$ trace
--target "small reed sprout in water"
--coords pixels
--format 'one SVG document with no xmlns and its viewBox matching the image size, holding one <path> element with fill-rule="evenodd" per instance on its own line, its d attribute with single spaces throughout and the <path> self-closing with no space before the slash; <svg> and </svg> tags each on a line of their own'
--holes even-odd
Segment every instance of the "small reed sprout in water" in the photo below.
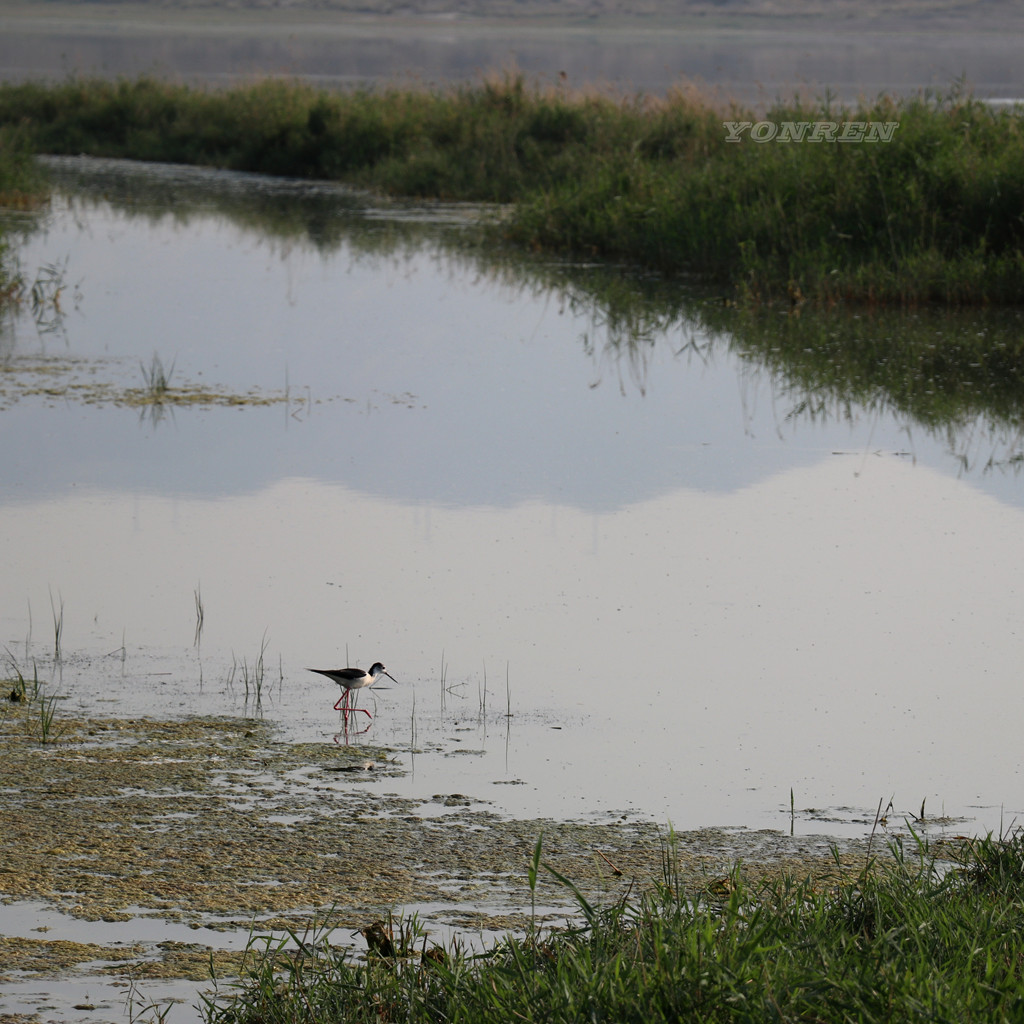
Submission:
<svg viewBox="0 0 1024 1024">
<path fill-rule="evenodd" d="M 154 354 L 148 368 L 140 362 L 140 366 L 148 396 L 151 401 L 158 403 L 163 401 L 170 389 L 170 382 L 173 375 L 175 365 L 173 361 L 170 368 L 166 371 L 158 354 Z"/>
<path fill-rule="evenodd" d="M 130 1024 L 164 1024 L 174 1003 L 170 1001 L 163 1005 L 156 1002 L 151 1002 L 145 1005 L 138 1005 L 146 1000 L 136 987 L 136 978 L 130 966 L 128 970 L 129 987 L 125 1002 L 125 1010 Z M 148 1018 L 143 1018 L 143 1014 L 153 1014 Z"/>
<path fill-rule="evenodd" d="M 482 683 L 478 683 L 478 690 L 479 712 L 481 718 L 486 718 L 487 692 L 487 680 L 486 663 L 484 663 L 483 670 Z"/>
<path fill-rule="evenodd" d="M 40 690 L 40 683 L 37 666 L 33 658 L 33 675 L 30 685 L 25 677 L 12 654 L 7 650 L 7 660 L 12 674 L 7 681 L 13 686 L 7 697 L 10 703 L 30 703 L 38 697 Z"/>
<path fill-rule="evenodd" d="M 40 745 L 44 746 L 57 739 L 64 729 L 54 732 L 54 721 L 56 714 L 56 703 L 58 698 L 54 696 L 44 697 L 39 703 L 39 713 L 36 722 L 38 729 L 38 738 Z"/>
<path fill-rule="evenodd" d="M 64 604 L 62 598 L 58 592 L 58 606 L 54 605 L 52 590 L 50 592 L 50 601 L 54 624 L 54 662 L 61 662 L 61 642 L 63 630 L 63 618 Z"/>
<path fill-rule="evenodd" d="M 536 888 L 538 881 L 538 874 L 541 861 L 543 842 L 543 829 L 539 835 L 530 861 L 527 870 L 527 877 L 530 894 L 531 909 L 529 938 L 535 950 L 537 933 L 536 920 Z"/>
<path fill-rule="evenodd" d="M 410 755 L 413 759 L 415 756 L 417 737 L 416 709 L 416 696 L 414 690 L 412 698 L 412 703 L 410 729 L 410 738 L 409 745 Z"/>
<path fill-rule="evenodd" d="M 265 654 L 268 644 L 267 634 L 264 632 L 258 657 L 254 663 L 251 670 L 244 657 L 241 666 L 242 679 L 245 689 L 245 702 L 249 702 L 251 695 L 256 708 L 261 706 L 263 684 L 265 680 L 265 666 L 264 662 Z M 231 673 L 234 674 L 234 666 Z"/>
<path fill-rule="evenodd" d="M 8 650 L 7 658 L 13 676 L 4 681 L 5 698 L 8 704 L 37 705 L 36 711 L 28 711 L 25 722 L 30 735 L 34 736 L 43 747 L 53 741 L 62 733 L 63 729 L 54 731 L 58 697 L 55 695 L 47 697 L 42 695 L 37 666 L 33 660 L 33 673 L 31 681 L 27 680 Z M 11 690 L 6 690 L 7 684 L 11 684 Z"/>
<path fill-rule="evenodd" d="M 201 595 L 200 585 L 198 583 L 194 592 L 194 596 L 196 616 L 196 623 L 194 637 L 194 646 L 199 648 L 205 619 L 205 611 Z"/>
</svg>

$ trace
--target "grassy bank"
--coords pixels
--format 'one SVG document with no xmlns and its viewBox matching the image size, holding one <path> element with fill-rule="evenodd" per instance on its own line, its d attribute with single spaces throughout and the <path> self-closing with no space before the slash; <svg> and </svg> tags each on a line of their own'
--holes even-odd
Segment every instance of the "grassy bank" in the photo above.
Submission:
<svg viewBox="0 0 1024 1024">
<path fill-rule="evenodd" d="M 504 233 L 511 242 L 536 248 L 623 260 L 667 273 L 696 273 L 734 288 L 747 300 L 951 304 L 1018 303 L 1024 300 L 1024 133 L 1021 116 L 981 104 L 954 90 L 947 98 L 883 99 L 853 111 L 825 104 L 780 106 L 761 115 L 719 109 L 698 94 L 681 92 L 663 100 L 530 89 L 520 77 L 508 76 L 450 90 L 325 93 L 300 83 L 266 81 L 228 91 L 207 91 L 146 79 L 116 82 L 89 80 L 0 86 L 0 124 L 22 124 L 39 150 L 201 164 L 280 175 L 343 180 L 395 194 L 515 204 Z M 898 123 L 890 142 L 755 142 L 749 133 L 730 144 L 722 121 Z"/>
<path fill-rule="evenodd" d="M 799 1020 L 825 1022 L 1013 1021 L 1024 1015 L 1024 846 L 1019 835 L 1001 842 L 988 839 L 969 844 L 959 870 L 941 871 L 923 847 L 904 859 L 899 847 L 895 864 L 864 871 L 856 881 L 827 894 L 787 879 L 749 889 L 739 880 L 723 895 L 683 895 L 672 878 L 669 852 L 664 882 L 648 895 L 601 910 L 580 899 L 583 924 L 562 931 L 507 940 L 482 955 L 430 948 L 422 938 L 401 949 L 407 934 L 382 946 L 380 929 L 366 937 L 376 947 L 361 964 L 348 961 L 323 937 L 298 955 L 274 944 L 254 943 L 240 995 L 210 1004 L 207 1019 L 224 1024 L 322 1020 L 436 1022 L 614 1022 Z"/>
<path fill-rule="evenodd" d="M 46 199 L 46 177 L 35 160 L 30 134 L 22 126 L 6 125 L 0 127 L 0 209 L 33 209 Z"/>
</svg>

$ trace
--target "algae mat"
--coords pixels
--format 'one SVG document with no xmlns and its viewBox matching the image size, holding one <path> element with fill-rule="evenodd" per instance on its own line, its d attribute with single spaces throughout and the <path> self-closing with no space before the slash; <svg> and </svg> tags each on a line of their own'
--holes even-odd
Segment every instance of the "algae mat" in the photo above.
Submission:
<svg viewBox="0 0 1024 1024">
<path fill-rule="evenodd" d="M 0 902 L 38 901 L 85 921 L 138 922 L 160 919 L 227 931 L 289 927 L 301 932 L 315 918 L 354 930 L 403 907 L 431 905 L 448 927 L 497 932 L 523 927 L 530 903 L 526 869 L 541 832 L 545 862 L 576 883 L 590 900 L 615 900 L 662 876 L 667 829 L 651 822 L 587 823 L 505 819 L 460 794 L 439 794 L 427 802 L 387 793 L 387 779 L 404 771 L 393 750 L 282 742 L 268 722 L 243 718 L 197 718 L 178 721 L 102 718 L 68 720 L 57 716 L 43 744 L 37 703 L 6 705 L 0 732 Z M 741 857 L 751 873 L 785 870 L 831 878 L 864 865 L 863 844 L 850 844 L 837 865 L 826 840 L 790 839 L 777 833 L 729 833 L 712 829 L 672 837 L 681 884 L 701 889 L 722 876 Z M 209 976 L 210 951 L 172 942 L 105 947 L 48 938 L 2 938 L 3 970 L 42 974 L 84 964 L 101 973 L 203 978 Z M 574 906 L 569 892 L 546 876 L 536 892 L 550 919 L 561 918 Z M 231 973 L 239 953 L 216 952 L 217 973 Z"/>
</svg>

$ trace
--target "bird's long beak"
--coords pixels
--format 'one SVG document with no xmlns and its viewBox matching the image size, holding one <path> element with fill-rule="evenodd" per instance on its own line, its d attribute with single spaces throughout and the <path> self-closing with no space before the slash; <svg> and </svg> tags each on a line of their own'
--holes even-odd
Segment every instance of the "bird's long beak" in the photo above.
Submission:
<svg viewBox="0 0 1024 1024">
<path fill-rule="evenodd" d="M 398 683 L 398 681 L 385 670 L 383 674 L 384 674 L 390 678 L 395 682 Z"/>
</svg>

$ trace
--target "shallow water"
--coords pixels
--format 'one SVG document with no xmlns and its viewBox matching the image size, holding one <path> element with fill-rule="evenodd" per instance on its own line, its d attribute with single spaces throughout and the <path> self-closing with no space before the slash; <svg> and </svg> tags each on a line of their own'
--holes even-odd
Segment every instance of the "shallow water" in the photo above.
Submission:
<svg viewBox="0 0 1024 1024">
<path fill-rule="evenodd" d="M 671 318 L 633 344 L 588 288 L 592 269 L 499 260 L 465 243 L 460 210 L 367 205 L 345 190 L 178 169 L 64 160 L 55 164 L 67 189 L 23 245 L 26 268 L 61 261 L 66 282 L 59 329 L 41 335 L 29 316 L 7 325 L 0 459 L 0 633 L 10 659 L 74 708 L 100 714 L 253 714 L 261 654 L 260 712 L 294 739 L 393 745 L 409 772 L 377 784 L 443 811 L 434 794 L 459 793 L 515 816 L 650 818 L 682 829 L 711 825 L 789 829 L 792 789 L 798 832 L 865 835 L 880 799 L 956 831 L 1000 829 L 1024 807 L 1018 758 L 1022 485 L 1009 439 L 970 423 L 951 437 L 881 408 L 805 414 L 794 385 L 694 319 Z M 346 738 L 333 686 L 304 669 L 377 661 L 400 681 L 362 699 L 375 718 L 356 717 Z M 136 407 L 119 403 L 126 389 L 139 387 L 154 354 L 170 369 L 172 386 L 202 385 L 251 404 Z M 991 452 L 1007 465 L 981 470 Z M 52 659 L 58 619 L 62 661 Z"/>
</svg>

